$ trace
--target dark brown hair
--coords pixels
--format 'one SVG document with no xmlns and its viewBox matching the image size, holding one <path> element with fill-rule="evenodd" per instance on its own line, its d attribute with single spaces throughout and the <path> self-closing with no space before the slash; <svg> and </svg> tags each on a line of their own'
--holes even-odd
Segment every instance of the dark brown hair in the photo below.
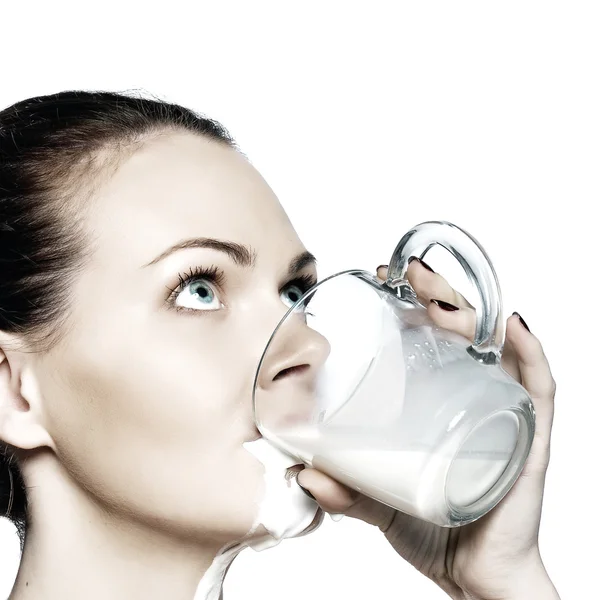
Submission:
<svg viewBox="0 0 600 600">
<path fill-rule="evenodd" d="M 187 131 L 233 147 L 236 143 L 221 124 L 179 105 L 139 96 L 104 92 L 69 91 L 20 101 L 0 112 L 0 331 L 17 334 L 35 351 L 43 351 L 59 341 L 69 309 L 69 286 L 85 260 L 87 245 L 79 220 L 95 179 L 150 136 L 174 130 Z M 6 516 L 16 525 L 23 546 L 27 525 L 27 495 L 13 449 L 0 441 L 0 516 Z"/>
</svg>

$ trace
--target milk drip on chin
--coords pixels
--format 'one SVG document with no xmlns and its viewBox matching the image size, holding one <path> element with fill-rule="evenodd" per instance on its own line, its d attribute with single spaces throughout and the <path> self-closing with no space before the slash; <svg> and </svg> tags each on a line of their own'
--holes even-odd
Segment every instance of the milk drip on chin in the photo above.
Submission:
<svg viewBox="0 0 600 600">
<path fill-rule="evenodd" d="M 307 534 L 317 529 L 323 521 L 323 513 L 316 502 L 310 498 L 302 491 L 294 477 L 286 476 L 289 467 L 296 465 L 298 461 L 276 448 L 263 438 L 244 444 L 244 448 L 254 456 L 264 466 L 264 482 L 263 495 L 259 502 L 258 513 L 252 526 L 244 538 L 246 544 L 257 552 L 275 546 L 283 539 Z M 267 531 L 267 535 L 251 539 L 261 525 Z"/>
<path fill-rule="evenodd" d="M 316 502 L 308 497 L 299 486 L 295 477 L 289 477 L 288 468 L 298 464 L 296 460 L 275 448 L 264 439 L 244 443 L 244 448 L 263 464 L 264 472 L 263 497 L 259 500 L 257 515 L 250 529 L 239 542 L 227 545 L 219 552 L 202 578 L 193 600 L 221 600 L 223 584 L 227 571 L 235 558 L 244 548 L 249 547 L 257 551 L 261 551 L 276 546 L 282 539 L 306 535 L 317 529 L 322 523 L 324 514 Z M 256 535 L 260 527 L 267 532 L 261 536 Z"/>
</svg>

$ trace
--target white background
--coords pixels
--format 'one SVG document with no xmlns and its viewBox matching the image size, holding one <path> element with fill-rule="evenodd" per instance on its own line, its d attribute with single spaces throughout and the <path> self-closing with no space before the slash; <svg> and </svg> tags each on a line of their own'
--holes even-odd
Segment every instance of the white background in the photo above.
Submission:
<svg viewBox="0 0 600 600">
<path fill-rule="evenodd" d="M 491 2 L 283 2 L 170 2 L 162 3 L 2 2 L 0 8 L 0 107 L 27 97 L 71 88 L 124 90 L 140 88 L 221 119 L 279 195 L 308 248 L 320 258 L 320 274 L 353 267 L 372 269 L 387 261 L 398 239 L 412 225 L 430 219 L 447 219 L 470 231 L 489 252 L 502 285 L 506 315 L 517 309 L 542 340 L 558 384 L 554 436 L 540 540 L 544 561 L 563 599 L 596 597 L 598 584 L 597 468 L 600 413 L 597 380 L 598 301 L 597 261 L 600 137 L 600 23 L 598 2 L 517 1 Z M 328 520 L 319 532 L 258 554 L 248 549 L 234 563 L 226 581 L 225 599 L 296 600 L 314 598 L 443 599 L 446 595 L 394 554 L 376 530 L 347 518 L 336 524 Z M 0 598 L 9 594 L 18 560 L 16 538 L 3 521 L 0 536 Z M 464 284 L 455 265 L 444 267 L 434 256 L 429 262 L 459 286 Z"/>
</svg>

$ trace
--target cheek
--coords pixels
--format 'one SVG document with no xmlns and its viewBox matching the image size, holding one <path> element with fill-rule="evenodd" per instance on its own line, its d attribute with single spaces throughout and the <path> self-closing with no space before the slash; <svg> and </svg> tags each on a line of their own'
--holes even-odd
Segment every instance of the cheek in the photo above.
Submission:
<svg viewBox="0 0 600 600">
<path fill-rule="evenodd" d="M 69 350 L 47 367 L 42 389 L 50 409 L 51 428 L 60 456 L 75 478 L 107 506 L 135 514 L 141 519 L 164 522 L 190 529 L 199 528 L 238 534 L 247 531 L 254 519 L 263 483 L 263 468 L 241 446 L 252 433 L 251 406 L 251 373 L 232 365 L 232 354 L 229 348 L 198 344 L 199 337 L 188 332 L 183 337 L 155 327 L 150 336 L 142 329 L 134 333 L 130 326 L 127 340 L 108 330 L 95 332 L 96 344 L 72 343 Z"/>
</svg>

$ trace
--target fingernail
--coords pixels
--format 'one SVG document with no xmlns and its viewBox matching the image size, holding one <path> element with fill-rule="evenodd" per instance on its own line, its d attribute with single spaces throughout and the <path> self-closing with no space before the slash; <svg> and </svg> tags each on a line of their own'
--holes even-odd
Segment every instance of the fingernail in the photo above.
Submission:
<svg viewBox="0 0 600 600">
<path fill-rule="evenodd" d="M 291 467 L 287 468 L 285 476 L 285 479 L 289 481 L 290 480 L 296 478 L 301 471 L 305 469 L 305 465 L 303 464 L 298 464 Z"/>
<path fill-rule="evenodd" d="M 297 479 L 296 480 L 296 481 L 301 490 L 310 498 L 316 501 L 316 498 L 306 489 L 301 485 Z"/>
<path fill-rule="evenodd" d="M 409 259 L 409 265 L 412 261 L 416 260 L 425 268 L 431 272 L 434 273 L 435 271 L 424 261 L 418 257 L 412 255 Z"/>
<path fill-rule="evenodd" d="M 531 332 L 528 326 L 524 320 L 519 313 L 515 311 L 514 313 L 513 311 L 513 315 L 516 315 L 519 319 L 522 325 L 527 331 L 531 333 Z"/>
<path fill-rule="evenodd" d="M 442 300 L 433 299 L 430 301 L 434 303 L 437 305 L 441 308 L 446 311 L 455 311 L 459 310 L 459 307 L 455 306 L 454 305 L 449 303 Z"/>
</svg>

